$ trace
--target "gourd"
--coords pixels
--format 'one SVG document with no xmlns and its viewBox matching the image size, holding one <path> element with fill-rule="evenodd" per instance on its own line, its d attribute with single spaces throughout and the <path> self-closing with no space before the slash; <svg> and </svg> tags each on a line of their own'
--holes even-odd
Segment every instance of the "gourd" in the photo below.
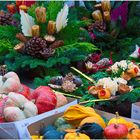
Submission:
<svg viewBox="0 0 140 140">
<path fill-rule="evenodd" d="M 68 103 L 67 99 L 63 94 L 57 93 L 55 92 L 56 97 L 57 99 L 56 108 L 60 107 Z"/>
<path fill-rule="evenodd" d="M 71 106 L 65 111 L 63 116 L 66 120 L 67 121 L 72 125 L 77 126 L 75 127 L 79 126 L 80 123 L 84 118 L 92 116 L 100 117 L 100 115 L 99 115 L 95 112 L 93 108 L 87 107 L 82 106 L 77 104 L 78 105 Z"/>
<path fill-rule="evenodd" d="M 127 125 L 121 124 L 111 124 L 107 126 L 104 130 L 104 135 L 106 139 L 121 139 L 126 138 L 127 134 L 128 134 L 128 130 L 126 126 Z"/>
<path fill-rule="evenodd" d="M 140 138 L 140 129 L 137 129 L 133 128 L 129 130 L 127 137 L 127 139 L 132 139 L 139 140 Z"/>
<path fill-rule="evenodd" d="M 33 92 L 30 97 L 31 100 L 35 100 L 35 103 L 38 109 L 38 114 L 44 113 L 51 110 L 55 109 L 57 101 L 55 93 L 54 93 L 50 87 L 45 86 L 41 86 L 39 87 L 33 91 Z"/>
<path fill-rule="evenodd" d="M 79 130 L 80 133 L 83 133 L 87 135 L 92 139 L 102 139 L 103 137 L 103 128 L 99 125 L 95 123 L 86 123 L 80 127 Z"/>
<path fill-rule="evenodd" d="M 108 123 L 108 125 L 117 123 L 126 125 L 128 129 L 128 130 L 132 128 L 137 128 L 139 127 L 135 124 L 126 120 L 122 117 L 119 116 L 118 112 L 116 112 L 116 117 L 112 118 Z"/>
<path fill-rule="evenodd" d="M 37 115 L 38 111 L 36 105 L 27 99 L 22 95 L 12 92 L 11 92 L 8 94 L 8 98 L 6 102 L 4 103 L 6 104 L 4 108 L 4 117 L 6 121 L 10 122 L 22 120 L 26 118 L 31 117 Z"/>
<path fill-rule="evenodd" d="M 5 121 L 3 111 L 6 100 L 7 102 L 8 97 L 6 97 L 0 100 L 0 123 L 6 122 Z"/>
<path fill-rule="evenodd" d="M 89 136 L 85 135 L 87 134 L 78 133 L 80 132 L 76 132 L 72 133 L 67 133 L 64 138 L 64 140 L 73 140 L 71 139 L 76 140 L 81 140 L 79 139 L 86 140 L 90 140 Z"/>
<path fill-rule="evenodd" d="M 22 95 L 28 99 L 29 99 L 31 93 L 30 92 L 30 88 L 27 86 L 23 84 L 21 84 L 21 91 L 17 92 Z"/>
<path fill-rule="evenodd" d="M 56 130 L 56 128 L 50 125 L 46 127 L 45 127 L 40 131 L 42 131 L 41 135 L 43 135 L 43 139 L 62 139 L 66 133 L 64 132 L 60 132 Z"/>
<path fill-rule="evenodd" d="M 67 123 L 65 119 L 63 117 L 59 117 L 54 123 L 54 125 L 58 131 L 65 131 L 67 129 L 71 129 L 73 127 L 71 125 Z"/>
<path fill-rule="evenodd" d="M 18 92 L 20 90 L 21 86 L 20 81 L 18 75 L 14 72 L 9 72 L 3 76 L 0 76 L 0 93 L 3 93 L 8 94 L 10 92 Z"/>
<path fill-rule="evenodd" d="M 99 125 L 103 128 L 107 127 L 106 126 L 105 122 L 104 121 L 101 117 L 97 116 L 93 116 L 95 117 L 88 117 L 84 119 L 81 121 L 79 126 L 81 126 L 85 124 L 86 123 L 95 123 Z"/>
</svg>

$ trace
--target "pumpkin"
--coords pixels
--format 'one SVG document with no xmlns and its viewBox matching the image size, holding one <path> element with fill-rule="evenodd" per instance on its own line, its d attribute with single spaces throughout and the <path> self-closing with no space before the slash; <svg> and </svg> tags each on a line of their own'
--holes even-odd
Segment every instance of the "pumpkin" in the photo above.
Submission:
<svg viewBox="0 0 140 140">
<path fill-rule="evenodd" d="M 84 118 L 92 116 L 100 117 L 100 115 L 99 115 L 95 112 L 93 108 L 89 107 L 85 107 L 77 104 L 78 105 L 71 106 L 65 111 L 63 116 L 66 120 L 67 121 L 72 125 L 76 126 L 75 127 L 79 126 L 80 123 Z"/>
<path fill-rule="evenodd" d="M 96 123 L 102 127 L 103 128 L 107 127 L 106 126 L 105 122 L 104 121 L 101 117 L 97 116 L 92 116 L 94 117 L 87 117 L 81 121 L 79 126 L 81 126 L 85 124 L 86 123 Z"/>
<path fill-rule="evenodd" d="M 8 94 L 10 92 L 18 92 L 20 90 L 21 86 L 20 81 L 18 75 L 14 72 L 9 72 L 3 76 L 0 76 L 0 93 L 3 93 Z"/>
<path fill-rule="evenodd" d="M 78 140 L 82 139 L 83 140 L 90 140 L 89 136 L 88 136 L 85 134 L 80 133 L 76 132 L 72 133 L 67 133 L 64 138 L 64 140 L 72 140 L 73 139 Z"/>
<path fill-rule="evenodd" d="M 56 108 L 60 107 L 68 103 L 67 98 L 62 94 L 55 92 L 55 93 L 57 100 Z"/>
<path fill-rule="evenodd" d="M 127 134 L 128 134 L 128 130 L 126 126 L 127 125 L 121 124 L 111 124 L 107 126 L 104 130 L 104 134 L 105 138 L 110 139 L 121 139 L 126 138 Z"/>
<path fill-rule="evenodd" d="M 132 128 L 131 130 L 130 128 L 128 135 L 127 134 L 127 139 L 132 139 L 139 140 L 140 138 L 140 129 L 138 129 Z"/>
<path fill-rule="evenodd" d="M 20 92 L 16 92 L 22 95 L 28 99 L 30 98 L 30 93 L 31 95 L 30 90 L 31 89 L 27 86 L 23 84 L 21 84 L 21 91 Z"/>
<path fill-rule="evenodd" d="M 30 99 L 36 100 L 35 101 L 35 103 L 38 109 L 38 114 L 39 114 L 55 109 L 57 101 L 55 93 L 54 93 L 50 87 L 45 86 L 41 86 L 39 87 L 33 91 L 33 92 L 30 97 Z"/>
<path fill-rule="evenodd" d="M 92 139 L 102 139 L 103 137 L 103 128 L 99 125 L 95 123 L 86 123 L 80 127 L 79 130 L 80 133 L 83 133 L 87 135 Z"/>
<path fill-rule="evenodd" d="M 139 127 L 135 124 L 126 120 L 122 117 L 119 116 L 118 112 L 116 112 L 116 117 L 112 118 L 108 123 L 108 125 L 117 123 L 126 125 L 128 129 L 128 130 L 132 128 L 137 128 Z"/>
<path fill-rule="evenodd" d="M 5 104 L 4 111 L 4 117 L 6 121 L 10 122 L 22 120 L 26 118 L 31 117 L 37 115 L 38 112 L 37 109 L 36 105 L 27 99 L 22 95 L 12 92 L 11 91 L 8 95 L 8 98 Z"/>
<path fill-rule="evenodd" d="M 111 97 L 111 93 L 109 89 L 102 89 L 98 91 L 98 98 L 101 99 L 109 99 Z"/>
</svg>

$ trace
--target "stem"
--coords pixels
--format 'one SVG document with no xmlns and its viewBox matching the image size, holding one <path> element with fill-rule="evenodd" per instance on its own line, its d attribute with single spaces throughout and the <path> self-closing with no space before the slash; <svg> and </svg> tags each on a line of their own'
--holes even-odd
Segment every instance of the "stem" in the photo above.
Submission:
<svg viewBox="0 0 140 140">
<path fill-rule="evenodd" d="M 116 114 L 116 126 L 118 124 L 119 114 L 118 112 L 114 113 Z"/>
<path fill-rule="evenodd" d="M 131 128 L 129 131 L 131 134 L 134 129 L 135 131 L 135 128 Z"/>
</svg>

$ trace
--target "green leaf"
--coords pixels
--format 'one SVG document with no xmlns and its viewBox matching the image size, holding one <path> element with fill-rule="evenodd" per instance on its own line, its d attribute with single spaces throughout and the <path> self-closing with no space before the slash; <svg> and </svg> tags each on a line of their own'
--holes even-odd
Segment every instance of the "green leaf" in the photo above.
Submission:
<svg viewBox="0 0 140 140">
<path fill-rule="evenodd" d="M 62 1 L 50 1 L 47 8 L 47 13 L 46 11 L 47 15 L 47 21 L 51 20 L 55 21 L 57 16 L 57 15 L 63 7 L 64 6 L 64 2 Z"/>
</svg>

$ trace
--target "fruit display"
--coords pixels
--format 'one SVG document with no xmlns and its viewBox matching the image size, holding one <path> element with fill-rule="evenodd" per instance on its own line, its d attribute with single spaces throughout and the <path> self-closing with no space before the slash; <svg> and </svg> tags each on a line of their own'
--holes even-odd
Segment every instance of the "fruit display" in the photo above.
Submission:
<svg viewBox="0 0 140 140">
<path fill-rule="evenodd" d="M 63 78 L 63 76 L 52 77 L 50 81 L 51 84 L 48 84 L 53 88 L 62 89 L 63 91 L 68 92 L 73 92 L 79 87 L 82 85 L 82 79 L 76 76 L 71 73 L 66 74 Z"/>
<path fill-rule="evenodd" d="M 82 105 L 75 105 L 67 108 L 63 115 L 57 118 L 56 116 L 56 120 L 51 125 L 45 126 L 40 129 L 40 137 L 41 135 L 43 139 L 67 139 L 65 140 L 72 139 L 120 139 L 135 139 L 133 138 L 139 139 L 139 128 L 133 127 L 135 124 L 132 122 L 127 121 L 125 118 L 118 116 L 115 117 L 111 119 L 105 118 L 96 113 L 96 112 L 93 108 L 81 106 Z M 96 117 L 96 116 L 99 118 L 98 120 Z M 129 125 L 131 122 L 131 128 L 130 125 Z M 107 119 L 106 120 L 106 121 L 103 120 Z M 85 112 L 82 111 L 84 110 Z M 94 118 L 95 116 L 95 120 Z M 101 120 L 102 118 L 102 122 Z"/>
<path fill-rule="evenodd" d="M 1 81 L 0 82 L 1 87 L 0 92 L 0 114 L 1 114 L 0 118 L 0 122 L 2 123 L 7 122 L 11 122 L 23 120 L 27 118 L 35 116 L 49 111 L 62 106 L 68 103 L 67 99 L 62 93 L 60 96 L 60 93 L 55 93 L 50 87 L 46 86 L 41 86 L 32 91 L 29 87 L 23 84 L 22 85 L 18 76 L 15 72 L 9 72 L 2 76 L 0 76 Z"/>
</svg>

